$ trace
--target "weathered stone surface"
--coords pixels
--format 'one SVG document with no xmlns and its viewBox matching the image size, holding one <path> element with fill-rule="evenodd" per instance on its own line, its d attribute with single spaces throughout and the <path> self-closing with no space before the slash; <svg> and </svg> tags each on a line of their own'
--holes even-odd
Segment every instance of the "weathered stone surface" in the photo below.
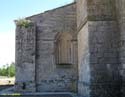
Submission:
<svg viewBox="0 0 125 97">
<path fill-rule="evenodd" d="M 119 26 L 118 24 L 119 27 L 120 37 L 119 45 L 120 49 L 119 47 L 120 52 L 119 50 L 120 61 L 119 59 L 120 63 L 120 67 L 119 67 L 121 78 L 122 76 L 122 83 L 123 81 L 121 90 L 122 96 L 123 97 L 125 96 L 125 83 L 124 85 L 125 79 L 125 75 L 124 77 L 125 73 L 124 75 L 125 69 L 125 64 L 124 66 L 125 62 L 124 59 L 125 61 L 125 51 L 124 53 L 125 47 L 125 0 L 116 0 L 116 7 L 117 11 L 116 9 L 117 14 L 117 18 L 118 22 Z"/>
<path fill-rule="evenodd" d="M 125 32 L 125 0 L 75 0 L 76 4 L 75 3 L 36 15 L 26 18 L 32 21 L 36 25 L 31 27 L 27 28 L 17 26 L 16 34 L 16 66 L 17 70 L 16 79 L 16 90 L 23 91 L 28 91 L 49 92 L 60 92 L 78 91 L 78 95 L 82 97 L 125 97 Z M 26 86 L 26 90 L 21 90 L 24 88 L 24 83 Z M 64 63 L 71 63 L 69 65 Z M 58 65 L 63 64 L 64 65 Z"/>
<path fill-rule="evenodd" d="M 90 80 L 90 68 L 89 63 L 90 65 L 89 61 L 90 62 L 89 44 L 88 46 L 89 42 L 88 44 L 89 40 L 88 35 L 89 35 L 88 30 L 88 23 L 86 24 L 85 25 L 78 34 L 78 60 L 79 58 L 78 62 L 79 66 L 78 64 L 79 77 L 78 86 L 78 91 L 81 96 L 83 96 L 88 97 L 90 93 L 90 88 L 89 90 L 90 86 L 89 88 Z"/>
<path fill-rule="evenodd" d="M 80 85 L 78 85 L 78 94 L 87 97 L 116 97 L 120 95 L 121 81 L 121 77 L 119 71 L 119 40 L 120 36 L 118 28 L 118 25 L 116 17 L 116 11 L 115 4 L 114 0 L 104 0 L 106 1 L 98 0 L 77 0 L 77 10 L 78 35 L 78 40 L 83 39 L 80 41 L 78 41 L 78 49 L 79 55 L 83 53 L 83 52 L 86 53 L 78 57 L 80 63 L 78 64 L 79 68 L 79 78 L 82 78 L 82 81 Z M 87 84 L 87 80 L 89 76 L 89 81 Z M 89 73 L 85 73 L 88 69 Z M 87 54 L 89 57 L 86 59 Z M 87 29 L 86 31 L 81 29 Z M 79 50 L 79 45 L 81 46 Z M 79 13 L 80 11 L 81 9 L 81 13 Z M 80 35 L 78 34 L 83 33 Z M 84 45 L 84 46 L 81 45 L 85 44 Z M 87 48 L 87 49 L 84 48 L 88 47 Z M 81 81 L 81 79 L 78 80 Z M 86 35 L 87 32 L 87 37 Z"/>
<path fill-rule="evenodd" d="M 80 27 L 85 24 L 87 16 L 88 16 L 87 9 L 87 0 L 77 0 L 77 27 L 79 31 L 79 27 Z"/>
<path fill-rule="evenodd" d="M 34 35 L 30 32 L 27 31 L 30 29 L 26 29 L 24 33 L 32 34 L 31 38 L 32 37 L 36 37 L 35 41 L 34 39 L 35 45 L 30 44 L 26 45 L 27 41 L 29 43 L 33 41 L 29 40 L 28 41 L 26 34 L 22 37 L 18 38 L 17 39 L 18 42 L 21 38 L 22 41 L 25 36 L 27 40 L 23 42 L 22 48 L 27 48 L 22 51 L 20 51 L 20 55 L 24 53 L 25 57 L 21 57 L 18 53 L 19 53 L 19 50 L 17 50 L 17 56 L 19 60 L 17 60 L 17 70 L 18 69 L 17 73 L 18 77 L 17 79 L 24 81 L 23 77 L 25 78 L 31 79 L 32 77 L 34 78 L 33 70 L 35 70 L 35 75 L 36 91 L 41 92 L 45 92 L 50 91 L 48 92 L 57 91 L 76 91 L 77 87 L 77 63 L 77 45 L 76 26 L 76 6 L 74 3 L 72 4 L 49 11 L 46 12 L 41 14 L 29 17 L 27 19 L 31 20 L 35 24 L 37 29 L 36 30 Z M 57 40 L 56 37 L 59 33 L 64 33 L 60 35 L 63 39 L 64 38 L 62 44 L 60 44 L 62 47 L 62 51 L 60 52 L 62 56 L 60 63 L 64 63 L 66 64 L 70 62 L 71 66 L 57 66 L 56 49 L 57 48 L 56 41 L 58 42 L 61 39 Z M 33 57 L 28 57 L 26 56 L 30 54 L 30 49 L 35 49 L 36 51 L 34 52 L 35 58 L 35 67 L 27 63 L 26 64 L 20 71 L 20 69 L 18 66 L 23 66 L 18 63 L 21 59 L 25 61 L 25 62 L 32 61 Z M 21 30 L 24 31 L 25 29 L 18 29 L 17 33 L 21 32 Z M 18 74 L 22 72 L 27 73 L 24 75 L 20 74 Z M 70 39 L 69 40 L 67 36 L 68 35 L 72 38 Z M 29 78 L 27 76 L 31 75 L 31 74 L 33 75 Z M 66 37 L 62 37 L 66 33 Z M 63 49 L 64 47 L 65 52 L 64 54 Z M 26 72 L 24 72 L 24 71 L 26 68 Z M 22 70 L 24 67 L 25 69 L 23 70 Z M 71 57 L 68 56 L 70 55 Z M 29 58 L 31 59 L 26 59 Z"/>
<path fill-rule="evenodd" d="M 95 21 L 93 20 L 99 21 L 99 20 L 103 21 L 101 20 L 106 21 L 107 19 L 107 21 L 111 20 L 115 20 L 116 18 L 116 14 L 115 1 L 113 0 L 103 0 L 105 1 L 99 0 L 86 0 L 87 2 L 87 7 L 88 19 L 91 21 Z"/>
<path fill-rule="evenodd" d="M 17 26 L 16 33 L 17 31 L 16 36 L 16 79 L 15 90 L 18 91 L 30 91 L 34 92 L 36 91 L 35 82 L 35 60 L 36 54 L 35 56 L 36 50 L 36 40 L 35 42 L 36 38 L 35 36 L 36 34 L 36 29 L 35 25 L 30 25 L 32 26 L 27 27 L 29 28 Z"/>
</svg>

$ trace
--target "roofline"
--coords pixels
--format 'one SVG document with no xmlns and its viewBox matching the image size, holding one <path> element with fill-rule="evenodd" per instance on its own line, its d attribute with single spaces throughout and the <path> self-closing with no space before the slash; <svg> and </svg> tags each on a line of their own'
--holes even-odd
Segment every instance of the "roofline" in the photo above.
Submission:
<svg viewBox="0 0 125 97">
<path fill-rule="evenodd" d="M 58 7 L 50 10 L 44 11 L 44 12 L 33 15 L 26 17 L 26 19 L 31 18 L 35 16 L 43 14 L 51 11 L 55 11 L 55 10 L 59 9 L 72 5 L 76 4 L 76 2 L 74 2 L 72 3 Z"/>
</svg>

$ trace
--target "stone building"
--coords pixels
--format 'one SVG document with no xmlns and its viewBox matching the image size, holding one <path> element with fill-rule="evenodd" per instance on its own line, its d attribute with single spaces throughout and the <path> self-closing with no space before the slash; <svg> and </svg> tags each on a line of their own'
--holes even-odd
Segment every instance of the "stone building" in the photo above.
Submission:
<svg viewBox="0 0 125 97">
<path fill-rule="evenodd" d="M 35 15 L 25 18 L 31 21 L 31 24 L 27 26 L 21 25 L 17 25 L 16 32 L 16 77 L 15 90 L 21 92 L 76 92 L 79 96 L 86 97 L 125 97 L 125 35 L 125 0 L 75 0 L 75 2 L 71 4 L 51 10 Z"/>
</svg>

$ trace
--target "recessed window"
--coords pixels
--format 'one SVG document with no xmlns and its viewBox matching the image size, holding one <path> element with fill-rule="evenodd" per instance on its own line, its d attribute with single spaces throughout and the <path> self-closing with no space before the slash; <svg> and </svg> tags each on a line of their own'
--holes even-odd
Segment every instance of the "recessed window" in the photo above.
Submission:
<svg viewBox="0 0 125 97">
<path fill-rule="evenodd" d="M 73 43 L 77 41 L 73 41 L 72 35 L 69 33 L 62 32 L 64 33 L 59 33 L 56 38 L 55 47 L 55 58 L 57 66 L 58 65 L 62 65 L 60 66 L 75 64 L 74 58 L 76 58 L 74 56 L 76 52 L 75 50 L 77 46 L 74 45 L 77 45 Z"/>
</svg>

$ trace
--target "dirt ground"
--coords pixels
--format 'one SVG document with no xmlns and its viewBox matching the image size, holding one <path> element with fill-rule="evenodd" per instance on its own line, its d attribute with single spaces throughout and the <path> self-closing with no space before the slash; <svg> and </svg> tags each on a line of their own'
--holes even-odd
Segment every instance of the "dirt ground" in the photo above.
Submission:
<svg viewBox="0 0 125 97">
<path fill-rule="evenodd" d="M 13 85 L 15 81 L 15 78 L 10 78 L 4 77 L 0 77 L 0 85 Z"/>
</svg>

